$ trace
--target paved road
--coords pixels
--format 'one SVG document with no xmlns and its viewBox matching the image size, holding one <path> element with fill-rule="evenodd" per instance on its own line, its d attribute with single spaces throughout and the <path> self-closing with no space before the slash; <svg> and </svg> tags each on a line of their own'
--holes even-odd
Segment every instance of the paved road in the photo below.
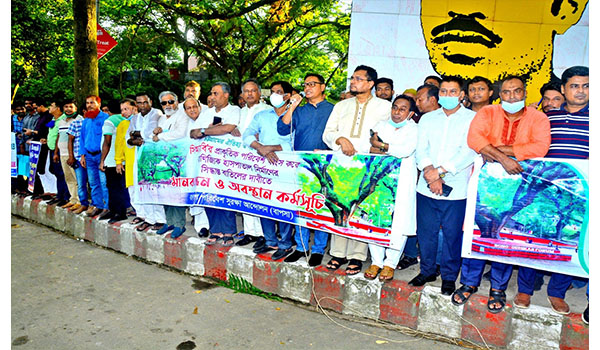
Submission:
<svg viewBox="0 0 600 350">
<path fill-rule="evenodd" d="M 11 283 L 12 321 L 11 340 L 13 349 L 173 349 L 381 349 L 461 349 L 456 346 L 441 342 L 407 336 L 400 332 L 334 318 L 336 322 L 363 333 L 376 335 L 380 338 L 351 331 L 335 324 L 324 315 L 287 302 L 270 301 L 256 296 L 234 293 L 230 290 L 200 281 L 195 278 L 142 262 L 118 253 L 70 238 L 50 229 L 12 217 L 11 244 Z M 401 342 L 380 343 L 384 337 Z"/>
</svg>

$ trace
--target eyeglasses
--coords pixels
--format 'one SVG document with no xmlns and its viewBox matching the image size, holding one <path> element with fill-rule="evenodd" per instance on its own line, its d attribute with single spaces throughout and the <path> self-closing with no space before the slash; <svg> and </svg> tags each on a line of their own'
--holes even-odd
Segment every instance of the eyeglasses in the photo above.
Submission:
<svg viewBox="0 0 600 350">
<path fill-rule="evenodd" d="M 353 77 L 351 77 L 346 80 L 350 81 L 355 80 L 359 82 L 366 81 L 370 81 L 372 80 L 368 78 L 364 78 L 352 76 Z"/>
<path fill-rule="evenodd" d="M 167 105 L 168 104 L 173 105 L 175 102 L 175 100 L 169 100 L 167 101 L 162 101 L 159 103 L 163 106 Z"/>
<path fill-rule="evenodd" d="M 325 83 L 317 82 L 307 82 L 302 84 L 302 87 L 309 87 L 311 88 L 316 86 L 317 85 L 323 84 Z"/>
</svg>

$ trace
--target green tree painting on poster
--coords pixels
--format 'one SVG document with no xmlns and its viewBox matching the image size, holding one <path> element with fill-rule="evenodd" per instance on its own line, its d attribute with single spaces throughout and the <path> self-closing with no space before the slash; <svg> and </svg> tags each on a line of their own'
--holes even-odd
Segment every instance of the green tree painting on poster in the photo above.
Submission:
<svg viewBox="0 0 600 350">
<path fill-rule="evenodd" d="M 390 157 L 359 155 L 349 158 L 335 157 L 331 154 L 301 154 L 302 161 L 301 167 L 304 171 L 299 172 L 299 185 L 305 193 L 322 193 L 326 198 L 325 207 L 318 211 L 322 214 L 331 213 L 337 226 L 347 227 L 349 220 L 353 218 L 380 227 L 390 228 L 392 223 L 395 196 L 401 159 Z"/>
<path fill-rule="evenodd" d="M 504 227 L 509 227 L 537 237 L 551 239 L 559 241 L 568 241 L 579 242 L 580 234 L 587 226 L 587 207 L 588 195 L 587 182 L 579 176 L 578 172 L 567 164 L 558 162 L 530 160 L 520 163 L 525 170 L 518 176 L 511 176 L 507 174 L 488 173 L 485 166 L 480 176 L 477 197 L 477 207 L 475 217 L 475 221 L 480 229 L 482 238 L 490 238 L 501 239 L 500 232 Z"/>
<path fill-rule="evenodd" d="M 140 184 L 149 183 L 168 183 L 171 177 L 185 177 L 185 168 L 183 165 L 186 158 L 185 147 L 177 147 L 173 144 L 162 141 L 155 143 L 148 143 L 143 146 L 144 148 L 138 160 L 138 181 Z"/>
</svg>

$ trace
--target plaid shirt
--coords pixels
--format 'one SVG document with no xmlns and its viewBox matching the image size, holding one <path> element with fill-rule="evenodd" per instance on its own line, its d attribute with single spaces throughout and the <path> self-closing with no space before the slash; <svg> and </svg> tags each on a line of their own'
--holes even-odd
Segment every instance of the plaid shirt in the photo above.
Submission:
<svg viewBox="0 0 600 350">
<path fill-rule="evenodd" d="M 67 133 L 68 135 L 72 135 L 75 137 L 73 145 L 73 150 L 75 158 L 79 161 L 81 159 L 81 155 L 79 153 L 79 149 L 80 137 L 82 122 L 84 120 L 74 120 L 70 125 L 68 130 Z"/>
<path fill-rule="evenodd" d="M 12 131 L 16 134 L 22 134 L 23 128 L 23 120 L 19 121 L 18 116 L 13 114 L 12 119 Z M 16 143 L 17 149 L 22 142 L 22 138 L 16 137 Z"/>
</svg>

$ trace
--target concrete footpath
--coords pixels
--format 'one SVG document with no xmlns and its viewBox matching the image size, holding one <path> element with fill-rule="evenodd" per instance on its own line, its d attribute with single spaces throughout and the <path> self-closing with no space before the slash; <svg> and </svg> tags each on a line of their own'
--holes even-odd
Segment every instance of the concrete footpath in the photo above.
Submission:
<svg viewBox="0 0 600 350">
<path fill-rule="evenodd" d="M 330 272 L 323 266 L 311 269 L 303 258 L 295 263 L 274 262 L 268 255 L 255 255 L 249 247 L 205 246 L 205 239 L 197 237 L 189 225 L 187 234 L 173 241 L 169 235 L 160 236 L 151 231 L 137 232 L 131 224 L 124 222 L 113 225 L 82 215 L 75 215 L 64 209 L 42 202 L 12 195 L 11 210 L 13 214 L 53 228 L 74 236 L 146 261 L 164 265 L 194 275 L 226 280 L 230 274 L 244 278 L 260 289 L 299 302 L 313 305 L 320 304 L 323 308 L 353 316 L 392 323 L 417 330 L 465 340 L 490 348 L 535 350 L 540 349 L 589 349 L 589 328 L 581 321 L 581 313 L 586 305 L 585 290 L 576 292 L 584 295 L 578 303 L 571 302 L 568 292 L 567 299 L 574 313 L 564 316 L 554 313 L 546 303 L 539 302 L 541 294 L 545 295 L 546 284 L 534 296 L 530 309 L 513 308 L 512 301 L 514 294 L 509 286 L 507 305 L 504 312 L 497 314 L 487 312 L 487 292 L 489 285 L 482 283 L 480 291 L 461 307 L 454 306 L 448 297 L 441 296 L 439 289 L 440 283 L 432 283 L 423 287 L 412 287 L 406 283 L 417 271 L 396 271 L 395 279 L 385 283 L 365 279 L 362 274 L 347 277 L 343 271 Z M 510 283 L 514 289 L 516 279 L 514 275 Z"/>
</svg>

